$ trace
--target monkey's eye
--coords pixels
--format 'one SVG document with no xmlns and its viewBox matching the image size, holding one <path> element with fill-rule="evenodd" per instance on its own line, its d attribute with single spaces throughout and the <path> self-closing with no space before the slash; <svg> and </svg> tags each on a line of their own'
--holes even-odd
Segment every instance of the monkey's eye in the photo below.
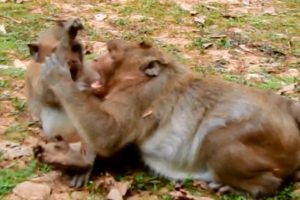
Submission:
<svg viewBox="0 0 300 200">
<path fill-rule="evenodd" d="M 54 53 L 55 52 L 57 48 L 55 47 L 54 47 L 51 52 L 52 53 Z"/>
<path fill-rule="evenodd" d="M 72 51 L 75 52 L 80 52 L 81 54 L 82 50 L 82 45 L 78 43 L 76 43 L 72 45 Z"/>
<path fill-rule="evenodd" d="M 58 150 L 62 149 L 61 145 L 57 144 L 55 144 L 54 147 L 57 151 Z"/>
</svg>

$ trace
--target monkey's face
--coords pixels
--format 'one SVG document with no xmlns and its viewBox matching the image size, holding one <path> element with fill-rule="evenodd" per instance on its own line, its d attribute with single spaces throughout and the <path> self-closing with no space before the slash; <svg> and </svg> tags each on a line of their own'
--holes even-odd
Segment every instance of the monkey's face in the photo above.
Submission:
<svg viewBox="0 0 300 200">
<path fill-rule="evenodd" d="M 45 31 L 41 33 L 39 39 L 34 43 L 28 45 L 30 53 L 34 61 L 39 64 L 43 63 L 47 57 L 54 53 L 58 56 L 59 60 L 62 64 L 67 63 L 70 69 L 71 77 L 75 82 L 81 74 L 83 67 L 83 49 L 81 44 L 76 39 L 77 34 L 79 30 L 83 29 L 83 25 L 78 18 L 73 18 L 68 20 L 57 20 L 56 23 Z"/>
<path fill-rule="evenodd" d="M 30 53 L 34 61 L 41 64 L 44 62 L 46 57 L 51 55 L 53 53 L 64 55 L 64 59 L 68 65 L 70 69 L 71 76 L 74 81 L 76 81 L 80 75 L 82 71 L 83 65 L 83 53 L 82 46 L 79 42 L 75 41 L 71 43 L 69 48 L 67 49 L 61 50 L 63 49 L 57 48 L 60 46 L 60 42 L 52 38 L 48 39 L 50 40 L 44 42 L 34 43 L 28 45 Z M 53 42 L 48 42 L 51 41 Z"/>
<path fill-rule="evenodd" d="M 172 67 L 168 65 L 169 62 L 163 53 L 157 49 L 149 45 L 142 43 L 136 43 L 128 42 L 121 40 L 113 40 L 108 42 L 107 47 L 109 52 L 103 55 L 93 62 L 93 66 L 100 75 L 104 85 L 107 90 L 107 93 L 113 93 L 119 90 L 123 90 L 130 89 L 132 86 L 135 90 L 139 87 L 146 87 L 150 84 L 155 84 L 155 86 L 159 91 L 158 85 L 154 82 L 161 82 L 163 78 L 173 71 Z M 163 85 L 159 86 L 159 87 L 163 87 Z"/>
</svg>

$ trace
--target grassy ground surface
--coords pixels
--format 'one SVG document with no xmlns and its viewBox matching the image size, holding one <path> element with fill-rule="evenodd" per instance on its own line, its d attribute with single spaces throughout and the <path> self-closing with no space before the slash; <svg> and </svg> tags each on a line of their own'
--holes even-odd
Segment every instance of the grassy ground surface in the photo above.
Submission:
<svg viewBox="0 0 300 200">
<path fill-rule="evenodd" d="M 53 170 L 37 163 L 30 154 L 10 159 L 6 157 L 3 149 L 7 148 L 6 142 L 11 142 L 21 148 L 30 148 L 38 141 L 40 128 L 30 120 L 24 95 L 24 76 L 27 63 L 30 59 L 27 44 L 34 40 L 39 32 L 50 25 L 49 18 L 78 16 L 85 22 L 85 31 L 81 34 L 85 48 L 92 52 L 87 58 L 93 58 L 105 50 L 104 42 L 112 38 L 123 38 L 129 40 L 144 40 L 152 42 L 174 55 L 179 62 L 199 73 L 217 75 L 227 80 L 259 88 L 273 90 L 295 100 L 299 100 L 300 56 L 300 0 L 255 0 L 249 1 L 222 0 L 218 1 L 208 0 L 201 1 L 189 0 L 166 1 L 162 0 L 100 1 L 65 1 L 59 0 L 51 1 L 42 0 L 38 1 L 25 1 L 21 3 L 10 2 L 0 3 L 0 151 L 3 146 L 0 156 L 0 199 L 13 199 L 12 190 L 17 184 L 30 179 L 44 176 Z M 209 191 L 199 184 L 190 180 L 185 180 L 180 186 L 155 176 L 145 170 L 138 171 L 114 177 L 115 181 L 121 182 L 125 180 L 131 182 L 126 199 L 157 199 L 166 200 L 175 199 L 174 191 L 180 191 L 181 199 L 196 200 L 200 197 L 204 198 L 230 200 L 245 200 L 251 198 L 241 194 L 219 195 Z M 89 184 L 79 191 L 68 188 L 64 182 L 60 182 L 52 191 L 51 198 L 55 199 L 104 199 L 109 189 L 105 182 L 100 182 L 111 175 L 97 174 Z M 277 195 L 269 199 L 282 200 L 299 199 L 296 194 L 300 194 L 300 188 L 298 183 L 288 184 L 279 191 Z M 190 197 L 183 197 L 186 191 Z M 56 189 L 61 186 L 61 191 Z"/>
</svg>

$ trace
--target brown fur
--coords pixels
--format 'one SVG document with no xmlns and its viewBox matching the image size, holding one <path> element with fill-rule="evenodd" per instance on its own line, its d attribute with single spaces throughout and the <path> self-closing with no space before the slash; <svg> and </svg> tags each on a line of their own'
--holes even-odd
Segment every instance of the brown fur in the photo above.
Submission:
<svg viewBox="0 0 300 200">
<path fill-rule="evenodd" d="M 98 60 L 97 66 L 105 82 L 104 100 L 100 100 L 90 95 L 80 92 L 70 79 L 63 78 L 69 75 L 57 67 L 57 59 L 54 55 L 47 61 L 45 65 L 55 67 L 51 70 L 42 69 L 42 74 L 60 102 L 85 142 L 101 156 L 110 156 L 114 153 L 128 144 L 135 144 L 140 150 L 145 163 L 156 172 L 170 179 L 183 179 L 189 177 L 232 187 L 249 193 L 254 196 L 273 194 L 285 179 L 294 175 L 299 168 L 300 161 L 299 114 L 300 107 L 292 102 L 270 92 L 258 90 L 208 77 L 204 78 L 175 63 L 156 48 L 142 44 L 133 43 L 117 40 L 108 42 L 109 53 Z"/>
<path fill-rule="evenodd" d="M 26 81 L 26 91 L 29 108 L 32 114 L 33 119 L 41 122 L 44 133 L 48 140 L 53 140 L 61 137 L 64 140 L 65 144 L 73 142 L 81 142 L 81 139 L 72 123 L 61 106 L 59 101 L 56 96 L 44 81 L 41 76 L 41 67 L 47 57 L 53 53 L 57 56 L 61 65 L 67 65 L 72 81 L 77 85 L 79 89 L 90 94 L 94 92 L 90 87 L 90 84 L 94 81 L 99 79 L 99 74 L 88 65 L 84 67 L 82 46 L 76 39 L 77 32 L 83 28 L 80 20 L 76 18 L 63 22 L 58 22 L 40 35 L 37 42 L 28 45 L 33 59 L 31 63 L 27 66 Z M 63 151 L 59 151 L 56 153 L 66 155 L 65 161 L 68 162 L 69 158 L 73 158 L 74 163 L 78 163 L 78 168 L 82 168 L 86 169 L 92 167 L 95 156 L 95 154 L 82 144 L 82 154 L 87 158 L 77 159 L 81 155 L 75 156 L 71 156 L 77 153 L 70 150 L 68 154 L 66 148 L 63 148 Z M 38 159 L 42 152 L 37 146 L 34 151 Z M 56 156 L 53 152 L 52 146 L 48 146 L 47 150 L 52 156 Z M 76 181 L 72 185 L 81 185 L 83 180 Z M 55 163 L 55 157 L 49 160 L 49 163 Z M 59 168 L 64 166 L 61 162 Z M 81 160 L 88 160 L 85 163 Z M 88 152 L 87 157 L 85 152 Z"/>
</svg>

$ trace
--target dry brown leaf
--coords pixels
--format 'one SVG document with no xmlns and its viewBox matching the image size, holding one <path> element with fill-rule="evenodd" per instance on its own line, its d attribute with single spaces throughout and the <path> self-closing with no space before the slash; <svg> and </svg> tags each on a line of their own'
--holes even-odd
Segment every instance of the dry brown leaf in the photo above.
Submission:
<svg viewBox="0 0 300 200">
<path fill-rule="evenodd" d="M 269 15 L 276 16 L 277 15 L 276 11 L 274 7 L 268 7 L 264 9 L 263 13 Z"/>
<path fill-rule="evenodd" d="M 179 190 L 175 190 L 171 192 L 170 193 L 171 197 L 175 200 L 213 200 L 212 198 L 208 197 L 201 197 L 195 196 L 191 194 L 187 191 L 183 189 L 177 189 Z"/>
<path fill-rule="evenodd" d="M 283 77 L 295 78 L 300 77 L 300 73 L 298 69 L 293 68 L 289 68 L 291 69 L 288 69 L 284 72 L 281 74 L 279 75 Z"/>
<path fill-rule="evenodd" d="M 204 43 L 203 46 L 206 50 L 207 49 L 213 46 L 213 43 Z"/>
<path fill-rule="evenodd" d="M 96 178 L 98 179 L 96 180 L 95 181 L 95 185 L 97 188 L 102 187 L 106 189 L 108 189 L 112 187 L 113 185 L 114 187 L 115 182 L 116 182 L 114 178 L 111 175 L 107 174 L 103 177 Z"/>
<path fill-rule="evenodd" d="M 205 23 L 205 21 L 207 17 L 206 16 L 198 15 L 194 17 L 194 22 L 196 22 L 198 24 L 203 26 Z"/>
<path fill-rule="evenodd" d="M 7 34 L 5 27 L 3 24 L 0 24 L 0 34 L 5 35 Z"/>
<path fill-rule="evenodd" d="M 48 185 L 44 184 L 29 182 L 31 181 L 27 181 L 17 185 L 13 190 L 13 195 L 14 195 L 21 198 L 21 199 L 32 200 L 40 199 L 41 200 L 45 200 L 49 199 L 51 191 L 51 189 Z"/>
<path fill-rule="evenodd" d="M 227 36 L 224 34 L 210 34 L 209 37 L 215 39 L 221 38 L 225 38 Z"/>
<path fill-rule="evenodd" d="M 25 69 L 26 68 L 26 64 L 22 61 L 18 59 L 15 59 L 13 63 L 13 64 L 15 67 Z"/>
<path fill-rule="evenodd" d="M 123 181 L 121 182 L 117 182 L 115 183 L 115 187 L 119 190 L 121 195 L 123 196 L 127 193 L 129 186 L 130 188 L 131 182 L 127 181 Z"/>
<path fill-rule="evenodd" d="M 288 85 L 287 85 L 282 88 L 276 92 L 276 93 L 280 95 L 289 94 L 293 93 L 295 88 L 297 87 L 298 83 L 293 83 Z"/>
<path fill-rule="evenodd" d="M 196 180 L 194 180 L 192 185 L 195 187 L 199 188 L 200 189 L 209 190 L 208 184 L 204 181 Z"/>
<path fill-rule="evenodd" d="M 0 144 L 0 151 L 2 152 L 4 160 L 5 159 L 10 160 L 14 160 L 14 159 L 23 157 L 32 155 L 32 153 L 31 148 L 29 148 L 23 145 L 18 144 L 18 143 L 7 141 L 1 141 Z"/>
<path fill-rule="evenodd" d="M 123 200 L 123 196 L 126 194 L 129 187 L 131 183 L 127 181 L 123 181 L 125 182 L 115 182 L 113 187 L 110 190 L 106 198 L 108 200 Z"/>
<path fill-rule="evenodd" d="M 103 13 L 97 13 L 95 16 L 95 20 L 99 22 L 100 21 L 102 21 L 107 18 L 107 15 Z"/>
<path fill-rule="evenodd" d="M 245 80 L 256 83 L 261 83 L 265 82 L 265 77 L 263 75 L 255 73 L 250 73 L 245 75 L 244 76 Z"/>
<path fill-rule="evenodd" d="M 107 196 L 106 195 L 106 200 L 123 200 L 123 197 L 121 193 L 117 188 L 113 187 L 109 192 Z"/>
</svg>

